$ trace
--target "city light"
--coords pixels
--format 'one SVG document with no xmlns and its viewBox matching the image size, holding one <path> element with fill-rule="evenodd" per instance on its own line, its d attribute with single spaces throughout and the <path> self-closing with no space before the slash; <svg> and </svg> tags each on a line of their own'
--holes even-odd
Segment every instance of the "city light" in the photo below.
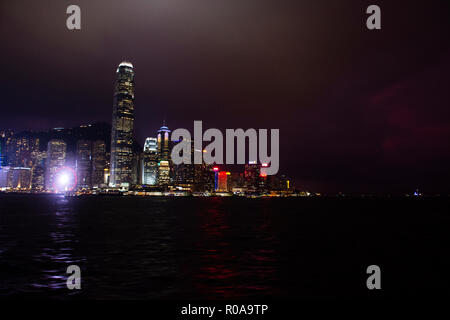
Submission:
<svg viewBox="0 0 450 320">
<path fill-rule="evenodd" d="M 57 192 L 66 191 L 70 191 L 74 190 L 77 184 L 77 178 L 76 174 L 74 170 L 68 167 L 61 167 L 55 172 L 54 189 Z"/>
<path fill-rule="evenodd" d="M 58 184 L 60 185 L 64 185 L 64 186 L 69 184 L 70 180 L 70 177 L 68 173 L 65 172 L 61 174 L 58 178 Z"/>
</svg>

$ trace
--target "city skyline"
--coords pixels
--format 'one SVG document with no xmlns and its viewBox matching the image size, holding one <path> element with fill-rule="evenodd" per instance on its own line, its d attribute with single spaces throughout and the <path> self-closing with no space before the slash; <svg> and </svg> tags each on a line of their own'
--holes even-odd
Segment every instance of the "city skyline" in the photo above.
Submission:
<svg viewBox="0 0 450 320">
<path fill-rule="evenodd" d="M 103 194 L 114 190 L 129 191 L 138 195 L 189 195 L 194 194 L 207 196 L 216 195 L 278 196 L 299 195 L 299 190 L 294 190 L 293 184 L 285 175 L 267 176 L 264 172 L 265 164 L 249 163 L 230 173 L 226 165 L 220 164 L 173 164 L 171 158 L 172 148 L 181 141 L 172 141 L 169 128 L 164 125 L 156 132 L 157 138 L 148 137 L 143 148 L 134 144 L 131 153 L 130 182 L 117 185 L 110 185 L 110 170 L 114 167 L 106 160 L 110 158 L 105 140 L 101 136 L 106 137 L 109 132 L 114 132 L 111 128 L 97 123 L 97 124 L 65 129 L 60 128 L 38 133 L 23 132 L 15 134 L 11 131 L 0 131 L 2 150 L 2 163 L 0 163 L 0 190 L 8 192 L 58 193 L 65 192 L 84 194 Z M 194 141 L 186 141 L 192 148 L 191 158 L 194 158 Z M 300 195 L 308 195 L 305 190 Z M 114 139 L 105 139 L 113 143 Z"/>
<path fill-rule="evenodd" d="M 450 171 L 445 164 L 449 161 L 450 121 L 447 89 L 450 82 L 450 51 L 448 40 L 449 21 L 444 17 L 448 3 L 436 1 L 425 7 L 420 3 L 379 1 L 383 11 L 383 29 L 372 33 L 365 28 L 366 4 L 343 2 L 325 5 L 296 3 L 272 6 L 261 2 L 250 4 L 204 4 L 202 10 L 192 11 L 186 4 L 173 2 L 162 7 L 139 3 L 108 8 L 107 15 L 98 4 L 82 1 L 78 4 L 83 8 L 83 28 L 78 32 L 68 31 L 65 25 L 64 4 L 47 4 L 45 13 L 37 9 L 44 4 L 28 4 L 25 14 L 20 0 L 1 11 L 4 46 L 0 63 L 5 76 L 1 80 L 7 94 L 2 102 L 1 128 L 40 130 L 55 127 L 73 127 L 98 121 L 109 122 L 115 72 L 111 67 L 124 60 L 132 60 L 139 77 L 136 86 L 136 137 L 142 145 L 150 128 L 159 128 L 165 118 L 171 128 L 188 128 L 194 119 L 202 119 L 209 128 L 281 128 L 280 169 L 293 175 L 297 184 L 309 189 L 330 192 L 404 192 L 418 188 L 428 193 L 449 192 Z M 250 22 L 247 17 L 256 4 L 258 11 Z M 115 21 L 122 21 L 128 28 L 117 27 Z M 38 12 L 31 20 L 28 12 Z M 46 21 L 36 26 L 34 21 Z"/>
</svg>

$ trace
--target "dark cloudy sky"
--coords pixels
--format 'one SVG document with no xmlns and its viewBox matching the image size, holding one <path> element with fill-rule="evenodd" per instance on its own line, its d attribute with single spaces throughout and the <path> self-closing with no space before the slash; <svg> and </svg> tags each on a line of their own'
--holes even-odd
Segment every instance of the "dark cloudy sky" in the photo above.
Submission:
<svg viewBox="0 0 450 320">
<path fill-rule="evenodd" d="M 193 120 L 203 120 L 204 128 L 279 128 L 281 136 L 280 170 L 293 177 L 298 187 L 318 191 L 371 191 L 408 192 L 418 187 L 427 192 L 450 192 L 450 100 L 449 96 L 450 74 L 450 1 L 311 1 L 187 0 L 31 1 L 12 0 L 0 2 L 0 83 L 3 93 L 0 102 L 0 128 L 27 129 L 37 130 L 60 126 L 68 127 L 95 121 L 110 121 L 115 69 L 122 60 L 130 60 L 136 67 L 136 136 L 142 142 L 146 136 L 153 136 L 165 117 L 170 128 L 185 127 L 191 130 Z M 370 31 L 365 28 L 366 7 L 377 3 L 382 9 L 382 30 Z M 81 6 L 82 31 L 69 31 L 66 27 L 66 9 L 71 3 Z"/>
</svg>

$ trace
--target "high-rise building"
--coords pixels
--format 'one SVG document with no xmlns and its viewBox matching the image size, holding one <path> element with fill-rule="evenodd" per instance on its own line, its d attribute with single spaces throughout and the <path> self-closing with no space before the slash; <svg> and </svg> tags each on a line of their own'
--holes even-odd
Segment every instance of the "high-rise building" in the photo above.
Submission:
<svg viewBox="0 0 450 320">
<path fill-rule="evenodd" d="M 194 191 L 199 192 L 211 192 L 215 191 L 215 170 L 213 164 L 206 164 L 203 160 L 201 164 L 194 164 Z M 201 153 L 204 151 L 195 149 L 193 153 Z"/>
<path fill-rule="evenodd" d="M 172 169 L 173 167 L 173 181 L 174 185 L 181 186 L 188 188 L 192 190 L 194 182 L 194 140 L 181 140 L 175 142 L 175 145 L 180 144 L 186 144 L 190 150 L 190 154 L 182 154 L 183 158 L 183 162 L 177 165 L 173 164 Z"/>
<path fill-rule="evenodd" d="M 163 125 L 157 132 L 158 164 L 158 185 L 163 186 L 168 186 L 171 182 L 171 171 L 170 148 L 170 131 L 167 126 Z"/>
<path fill-rule="evenodd" d="M 107 161 L 106 154 L 106 143 L 102 140 L 97 140 L 92 143 L 92 186 L 96 187 L 100 187 L 106 183 L 104 178 Z"/>
<path fill-rule="evenodd" d="M 48 142 L 47 148 L 46 169 L 45 186 L 46 190 L 54 190 L 55 175 L 58 169 L 65 165 L 67 144 L 64 141 L 56 139 L 53 139 Z"/>
<path fill-rule="evenodd" d="M 229 175 L 228 186 L 229 189 L 236 188 L 244 188 L 245 186 L 244 173 L 240 172 L 232 172 L 230 176 Z"/>
<path fill-rule="evenodd" d="M 142 184 L 147 185 L 157 185 L 158 167 L 158 151 L 157 153 L 158 147 L 157 138 L 148 137 L 145 142 L 144 147 L 144 151 L 142 161 Z"/>
<path fill-rule="evenodd" d="M 111 141 L 110 179 L 109 185 L 113 187 L 128 186 L 132 183 L 133 141 L 134 109 L 134 70 L 133 65 L 129 62 L 124 61 L 120 63 L 116 71 L 116 79 L 113 106 Z"/>
<path fill-rule="evenodd" d="M 245 169 L 244 173 L 245 185 L 246 187 L 249 192 L 257 192 L 259 188 L 260 172 L 260 166 L 258 163 L 254 162 L 250 162 L 247 164 L 245 164 Z"/>
<path fill-rule="evenodd" d="M 36 191 L 40 191 L 39 192 L 44 190 L 45 186 L 44 181 L 45 183 L 45 167 L 42 165 L 34 165 L 32 169 L 32 177 L 31 186 L 32 190 Z"/>
<path fill-rule="evenodd" d="M 6 152 L 7 150 L 7 143 L 9 139 L 11 139 L 14 134 L 15 133 L 11 130 L 9 129 L 7 130 L 1 130 L 0 133 L 0 167 L 2 166 L 6 166 L 7 164 Z"/>
<path fill-rule="evenodd" d="M 91 178 L 92 170 L 91 160 L 92 158 L 92 142 L 88 140 L 78 140 L 76 150 L 76 162 L 77 184 L 77 189 L 90 189 L 92 186 Z"/>
<path fill-rule="evenodd" d="M 228 190 L 229 192 L 228 187 L 227 179 L 231 172 L 221 171 L 219 172 L 218 173 L 218 187 L 216 191 L 223 192 L 227 192 Z"/>
<path fill-rule="evenodd" d="M 158 185 L 163 187 L 167 186 L 171 183 L 170 174 L 170 166 L 169 161 L 164 160 L 160 160 L 158 164 Z"/>
<path fill-rule="evenodd" d="M 14 136 L 7 141 L 7 151 L 6 149 L 7 157 L 7 165 L 15 167 L 28 167 L 31 159 L 30 139 L 25 136 Z"/>
<path fill-rule="evenodd" d="M 157 153 L 158 148 L 157 139 L 153 137 L 147 137 L 144 144 L 144 152 L 150 152 Z"/>
<path fill-rule="evenodd" d="M 214 189 L 216 192 L 219 188 L 219 175 L 220 169 L 217 167 L 215 167 L 213 168 L 214 172 Z"/>
<path fill-rule="evenodd" d="M 11 184 L 11 168 L 8 166 L 0 166 L 0 188 L 9 188 Z"/>
<path fill-rule="evenodd" d="M 167 126 L 163 125 L 157 132 L 157 144 L 158 150 L 159 160 L 163 160 L 168 161 L 170 160 L 170 135 L 171 131 L 169 130 Z"/>
<path fill-rule="evenodd" d="M 14 189 L 20 189 L 24 190 L 31 189 L 31 181 L 32 175 L 31 168 L 25 167 L 13 167 L 11 173 L 11 183 L 10 187 Z"/>
</svg>

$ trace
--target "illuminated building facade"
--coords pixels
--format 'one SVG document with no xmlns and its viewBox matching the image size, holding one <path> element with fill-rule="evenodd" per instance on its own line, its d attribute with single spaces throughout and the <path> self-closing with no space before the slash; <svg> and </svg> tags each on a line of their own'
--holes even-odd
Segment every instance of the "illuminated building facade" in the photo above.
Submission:
<svg viewBox="0 0 450 320">
<path fill-rule="evenodd" d="M 231 172 L 231 174 L 228 178 L 228 187 L 229 189 L 236 188 L 241 188 L 241 189 L 245 187 L 244 174 L 241 172 Z"/>
<path fill-rule="evenodd" d="M 158 149 L 157 139 L 153 137 L 147 137 L 144 144 L 144 152 L 146 152 L 151 153 L 149 152 L 157 153 Z"/>
<path fill-rule="evenodd" d="M 7 165 L 5 161 L 6 147 L 6 143 L 9 137 L 14 135 L 12 134 L 14 134 L 12 130 L 0 130 L 0 168 L 1 166 L 5 166 Z"/>
<path fill-rule="evenodd" d="M 144 146 L 144 150 L 142 162 L 142 184 L 147 185 L 157 185 L 158 169 L 158 147 L 157 138 L 148 137 L 145 142 Z"/>
<path fill-rule="evenodd" d="M 187 144 L 189 149 L 191 150 L 191 154 L 183 154 L 183 163 L 177 165 L 173 164 L 173 181 L 174 185 L 181 186 L 188 188 L 192 190 L 194 182 L 194 163 L 193 165 L 194 157 L 194 142 L 191 140 L 181 141 L 181 140 L 174 143 L 176 145 L 180 143 Z"/>
<path fill-rule="evenodd" d="M 158 185 L 163 187 L 167 186 L 171 183 L 170 174 L 170 166 L 169 161 L 164 160 L 160 160 L 158 164 Z"/>
<path fill-rule="evenodd" d="M 31 189 L 31 181 L 32 175 L 31 168 L 25 167 L 14 167 L 11 171 L 11 183 L 10 187 L 14 189 L 28 190 Z"/>
<path fill-rule="evenodd" d="M 0 135 L 1 155 L 0 157 L 2 158 L 1 161 L 0 166 L 7 166 L 8 164 L 8 147 L 11 142 L 12 138 L 13 140 L 14 133 L 13 131 L 8 129 L 9 130 L 4 130 L 0 131 Z"/>
<path fill-rule="evenodd" d="M 245 186 L 249 192 L 255 192 L 258 190 L 259 186 L 260 166 L 258 163 L 254 162 L 250 162 L 247 164 L 245 164 L 244 178 L 245 180 Z"/>
<path fill-rule="evenodd" d="M 97 140 L 92 143 L 92 181 L 92 186 L 97 188 L 105 184 L 104 173 L 105 175 L 105 170 L 107 165 L 106 152 L 106 145 L 105 141 L 101 140 Z"/>
<path fill-rule="evenodd" d="M 213 192 L 215 189 L 215 175 L 212 163 L 210 164 L 202 163 L 204 164 L 194 164 L 194 191 L 201 192 Z"/>
<path fill-rule="evenodd" d="M 158 168 L 158 185 L 163 187 L 167 186 L 171 184 L 171 172 L 170 149 L 170 135 L 171 131 L 169 130 L 167 126 L 163 125 L 157 132 Z"/>
<path fill-rule="evenodd" d="M 261 192 L 267 192 L 269 188 L 268 187 L 268 176 L 266 172 L 268 165 L 267 163 L 263 163 L 260 168 L 260 172 L 258 184 L 258 191 Z"/>
<path fill-rule="evenodd" d="M 10 180 L 11 182 L 11 177 L 10 173 L 11 169 L 9 166 L 0 166 L 0 188 L 3 189 L 9 188 L 10 184 L 11 186 Z"/>
<path fill-rule="evenodd" d="M 228 182 L 227 184 L 228 177 L 230 174 L 230 172 L 223 171 L 219 171 L 218 174 L 218 187 L 216 191 L 221 192 L 228 192 Z"/>
<path fill-rule="evenodd" d="M 65 165 L 67 144 L 63 140 L 53 139 L 48 142 L 47 149 L 46 168 L 45 185 L 45 189 L 50 191 L 54 189 L 55 175 L 58 169 Z"/>
<path fill-rule="evenodd" d="M 39 151 L 39 139 L 25 135 L 14 136 L 9 137 L 6 142 L 5 162 L 8 166 L 17 167 L 33 167 L 33 154 Z"/>
<path fill-rule="evenodd" d="M 38 165 L 33 166 L 32 173 L 32 177 L 31 186 L 32 190 L 37 191 L 43 191 L 45 188 L 45 166 L 40 164 Z"/>
<path fill-rule="evenodd" d="M 77 189 L 88 189 L 92 187 L 91 180 L 91 171 L 92 146 L 92 142 L 87 140 L 77 140 L 76 157 L 76 162 L 77 184 Z"/>
<path fill-rule="evenodd" d="M 220 171 L 218 167 L 214 167 L 213 169 L 214 173 L 214 190 L 217 191 L 218 191 L 219 187 L 219 171 Z"/>
<path fill-rule="evenodd" d="M 111 149 L 110 172 L 110 179 L 109 183 L 111 187 L 128 186 L 132 183 L 133 149 L 132 151 L 133 141 L 134 111 L 134 95 L 135 91 L 134 84 L 134 72 L 133 65 L 129 62 L 123 62 L 119 64 L 116 73 L 116 80 L 113 104 L 112 129 L 111 134 Z"/>
<path fill-rule="evenodd" d="M 169 130 L 167 126 L 163 125 L 157 132 L 157 146 L 158 150 L 159 160 L 164 160 L 169 161 L 170 159 L 170 135 L 171 131 Z"/>
</svg>

